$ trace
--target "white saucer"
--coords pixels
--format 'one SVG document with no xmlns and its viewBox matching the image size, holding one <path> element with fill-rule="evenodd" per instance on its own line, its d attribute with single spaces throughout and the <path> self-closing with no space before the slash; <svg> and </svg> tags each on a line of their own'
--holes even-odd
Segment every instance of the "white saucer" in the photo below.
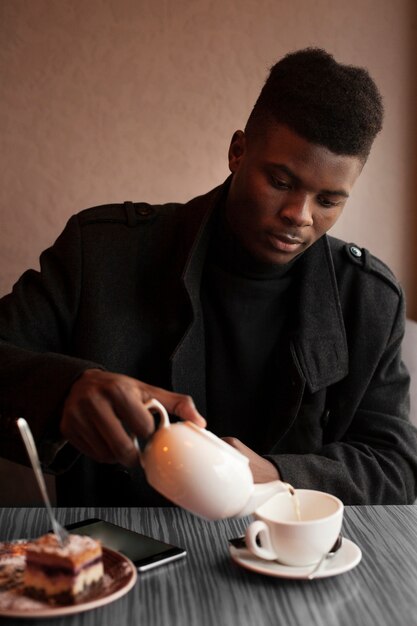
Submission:
<svg viewBox="0 0 417 626">
<path fill-rule="evenodd" d="M 284 565 L 274 561 L 269 561 L 261 559 L 252 554 L 245 548 L 239 548 L 229 545 L 229 549 L 232 559 L 239 565 L 249 570 L 266 575 L 280 578 L 295 579 L 303 579 L 308 580 L 308 576 L 312 570 L 314 566 L 294 567 Z M 324 563 L 321 570 L 316 574 L 314 579 L 323 578 L 338 575 L 348 571 L 355 567 L 360 561 L 362 557 L 362 553 L 359 547 L 349 539 L 343 538 L 341 547 L 335 555 Z"/>
</svg>

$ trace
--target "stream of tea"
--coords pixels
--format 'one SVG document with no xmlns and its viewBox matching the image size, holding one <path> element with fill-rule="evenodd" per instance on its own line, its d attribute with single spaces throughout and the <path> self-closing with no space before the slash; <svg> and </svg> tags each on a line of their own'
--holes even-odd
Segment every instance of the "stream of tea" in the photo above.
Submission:
<svg viewBox="0 0 417 626">
<path fill-rule="evenodd" d="M 292 500 L 294 508 L 295 516 L 297 521 L 301 521 L 301 517 L 300 504 L 298 496 L 295 489 L 291 484 L 287 483 L 284 482 L 283 485 L 287 490 L 290 495 L 292 496 Z"/>
</svg>

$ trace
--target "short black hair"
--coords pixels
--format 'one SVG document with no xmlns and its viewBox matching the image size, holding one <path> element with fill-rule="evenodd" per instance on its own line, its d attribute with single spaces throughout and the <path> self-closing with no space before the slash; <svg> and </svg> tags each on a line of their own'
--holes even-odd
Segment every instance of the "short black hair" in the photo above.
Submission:
<svg viewBox="0 0 417 626">
<path fill-rule="evenodd" d="M 381 96 L 377 87 L 366 69 L 338 63 L 330 53 L 318 48 L 307 48 L 286 55 L 271 68 L 269 76 L 257 100 L 246 125 L 246 133 L 257 133 L 261 127 L 272 122 L 285 124 L 295 132 L 310 142 L 324 146 L 336 154 L 358 156 L 366 160 L 376 135 L 382 129 L 383 113 L 383 105 Z"/>
</svg>

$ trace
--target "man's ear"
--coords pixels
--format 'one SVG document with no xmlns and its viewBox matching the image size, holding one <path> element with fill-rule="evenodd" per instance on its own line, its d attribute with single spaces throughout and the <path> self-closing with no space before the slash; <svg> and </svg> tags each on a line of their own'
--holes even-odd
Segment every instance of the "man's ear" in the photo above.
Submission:
<svg viewBox="0 0 417 626">
<path fill-rule="evenodd" d="M 238 130 L 234 132 L 230 145 L 228 154 L 229 166 L 230 171 L 233 173 L 237 170 L 241 159 L 245 151 L 246 145 L 246 139 L 245 134 L 242 130 Z"/>
</svg>

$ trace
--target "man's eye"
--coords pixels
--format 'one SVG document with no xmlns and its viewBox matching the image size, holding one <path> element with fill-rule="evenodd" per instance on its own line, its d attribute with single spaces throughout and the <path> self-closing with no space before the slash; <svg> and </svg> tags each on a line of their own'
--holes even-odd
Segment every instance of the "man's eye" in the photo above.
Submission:
<svg viewBox="0 0 417 626">
<path fill-rule="evenodd" d="M 321 196 L 318 197 L 318 202 L 322 207 L 326 208 L 330 208 L 334 207 L 338 205 L 338 202 L 336 202 L 332 201 L 325 197 Z"/>
<path fill-rule="evenodd" d="M 291 188 L 291 184 L 283 180 L 275 178 L 276 177 L 271 177 L 271 181 L 274 187 L 278 188 L 276 189 L 287 190 Z"/>
</svg>

